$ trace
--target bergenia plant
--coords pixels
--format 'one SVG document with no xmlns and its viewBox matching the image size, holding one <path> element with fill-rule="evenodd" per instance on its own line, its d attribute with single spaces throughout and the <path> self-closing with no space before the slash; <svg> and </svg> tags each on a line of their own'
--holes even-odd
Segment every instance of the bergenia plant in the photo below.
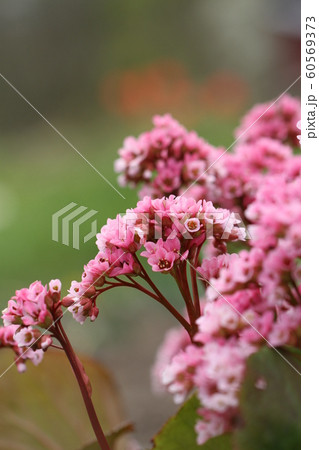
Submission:
<svg viewBox="0 0 319 450">
<path fill-rule="evenodd" d="M 72 282 L 67 296 L 61 296 L 61 281 L 53 280 L 44 286 L 38 281 L 16 292 L 3 312 L 4 327 L 0 328 L 0 346 L 13 348 L 18 371 L 25 371 L 27 359 L 38 365 L 49 347 L 62 348 L 70 362 L 79 385 L 98 443 L 102 449 L 110 449 L 92 404 L 90 382 L 80 361 L 74 351 L 62 323 L 66 308 L 81 325 L 87 318 L 93 322 L 98 318 L 102 294 L 118 287 L 125 287 L 140 291 L 163 306 L 177 320 L 177 327 L 169 331 L 157 355 L 152 371 L 154 390 L 167 390 L 180 405 L 195 392 L 198 403 L 195 427 L 198 445 L 243 427 L 240 393 L 246 375 L 248 358 L 263 347 L 268 347 L 283 357 L 293 370 L 298 370 L 280 353 L 283 346 L 300 349 L 300 159 L 295 149 L 299 144 L 300 105 L 298 100 L 286 95 L 273 104 L 256 105 L 245 117 L 236 132 L 236 143 L 232 152 L 211 146 L 194 132 L 189 132 L 169 115 L 154 117 L 154 128 L 136 138 L 127 138 L 115 164 L 121 185 L 141 186 L 137 206 L 108 221 L 97 235 L 98 253 L 85 265 L 81 280 Z M 173 301 L 164 294 L 153 276 L 153 271 L 173 278 L 177 289 Z M 176 306 L 176 298 L 179 294 L 181 308 Z M 260 380 L 259 389 L 265 389 L 266 385 Z"/>
</svg>

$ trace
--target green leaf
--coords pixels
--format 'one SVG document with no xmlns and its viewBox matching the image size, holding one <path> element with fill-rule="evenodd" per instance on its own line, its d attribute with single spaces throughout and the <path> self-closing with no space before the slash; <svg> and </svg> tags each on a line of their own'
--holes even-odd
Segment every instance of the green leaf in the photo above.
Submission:
<svg viewBox="0 0 319 450">
<path fill-rule="evenodd" d="M 242 388 L 240 397 L 241 409 L 244 422 L 243 428 L 235 433 L 235 440 L 239 450 L 300 450 L 300 375 L 296 371 L 300 372 L 300 360 L 298 353 L 289 351 L 285 349 L 278 349 L 286 361 L 274 350 L 269 348 L 264 348 L 249 358 L 247 372 Z M 264 385 L 264 389 L 257 388 L 258 383 Z"/>
<path fill-rule="evenodd" d="M 29 362 L 26 373 L 20 374 L 13 365 L 0 379 L 0 395 L 1 399 L 0 420 L 0 448 L 8 450 L 41 450 L 45 449 L 54 450 L 77 450 L 90 442 L 96 440 L 76 381 L 65 355 L 61 352 L 49 349 L 40 365 L 36 367 Z M 90 378 L 93 390 L 92 399 L 101 424 L 106 433 L 123 423 L 124 416 L 118 393 L 113 380 L 106 369 L 92 360 L 80 357 Z M 12 364 L 13 356 L 11 351 L 3 349 L 0 354 L 0 368 L 1 374 Z M 121 437 L 121 443 L 115 448 L 125 450 L 125 443 Z"/>
<path fill-rule="evenodd" d="M 195 423 L 198 418 L 197 411 L 200 403 L 195 395 L 188 399 L 184 404 L 174 417 L 173 417 L 167 422 L 159 433 L 154 437 L 153 442 L 154 444 L 153 449 L 160 450 L 194 450 L 198 449 L 205 450 L 231 450 L 231 436 L 227 434 L 211 439 L 204 444 L 200 446 L 197 445 L 196 440 Z"/>
</svg>

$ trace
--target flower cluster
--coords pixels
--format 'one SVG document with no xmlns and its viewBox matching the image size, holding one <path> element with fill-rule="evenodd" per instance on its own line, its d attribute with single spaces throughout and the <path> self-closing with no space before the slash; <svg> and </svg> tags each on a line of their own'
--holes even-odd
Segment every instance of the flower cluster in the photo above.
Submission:
<svg viewBox="0 0 319 450">
<path fill-rule="evenodd" d="M 18 330 L 19 326 L 14 325 L 4 327 L 0 327 L 0 348 L 9 347 L 15 352 L 15 361 L 18 372 L 24 372 L 26 369 L 25 361 L 30 360 L 36 365 L 40 363 L 43 357 L 43 352 L 50 344 L 47 338 L 43 339 L 37 345 L 32 347 L 36 340 L 38 340 L 40 336 L 39 330 L 37 336 L 35 331 L 31 326 L 24 329 L 19 332 Z"/>
<path fill-rule="evenodd" d="M 62 314 L 60 298 L 61 294 L 61 284 L 60 280 L 51 280 L 48 287 L 42 285 L 40 281 L 36 281 L 27 288 L 17 290 L 15 295 L 9 300 L 7 308 L 4 309 L 2 317 L 4 326 L 0 328 L 0 347 L 11 347 L 16 356 L 16 364 L 19 371 L 25 371 L 25 361 L 30 360 L 36 365 L 41 362 L 44 353 L 52 343 L 52 337 L 48 332 L 56 319 Z"/>
<path fill-rule="evenodd" d="M 225 154 L 223 160 L 224 176 L 219 178 L 216 184 L 216 189 L 212 188 L 208 193 L 208 197 L 214 197 L 214 201 L 233 210 L 243 213 L 249 204 L 254 200 L 256 193 L 260 186 L 271 175 L 278 175 L 284 173 L 287 178 L 293 178 L 300 173 L 300 157 L 293 155 L 292 147 L 270 138 L 262 137 L 252 143 L 238 143 L 235 147 L 233 153 Z"/>
<path fill-rule="evenodd" d="M 212 278 L 206 295 L 207 299 L 203 314 L 197 321 L 198 331 L 194 338 L 194 343 L 190 343 L 184 330 L 174 330 L 174 335 L 170 334 L 160 349 L 152 374 L 157 380 L 152 382 L 157 385 L 162 384 L 173 396 L 176 403 L 182 403 L 195 388 L 202 407 L 197 411 L 201 417 L 196 426 L 199 444 L 204 443 L 207 439 L 232 430 L 240 417 L 239 402 L 239 390 L 245 374 L 246 359 L 262 345 L 280 346 L 286 344 L 296 346 L 300 345 L 300 305 L 296 304 L 297 296 L 290 290 L 291 299 L 274 302 L 265 297 L 256 280 L 256 275 L 262 267 L 263 253 L 253 249 L 249 252 L 243 251 L 238 257 L 231 260 L 229 266 L 221 269 L 218 281 L 229 293 L 219 291 Z"/>
<path fill-rule="evenodd" d="M 275 347 L 285 345 L 300 346 L 300 191 L 300 157 L 293 154 L 290 144 L 295 144 L 298 131 L 296 127 L 300 111 L 299 103 L 290 97 L 283 97 L 276 108 L 269 108 L 270 104 L 258 106 L 244 118 L 238 136 L 243 133 L 243 127 L 250 127 L 260 114 L 265 113 L 258 126 L 252 126 L 240 139 L 232 154 L 223 156 L 225 178 L 218 179 L 217 202 L 241 212 L 247 224 L 250 238 L 245 244 L 246 248 L 235 255 L 224 254 L 219 245 L 207 246 L 205 259 L 196 267 L 206 286 L 205 304 L 202 316 L 196 320 L 198 328 L 192 342 L 187 342 L 185 330 L 174 331 L 175 340 L 169 335 L 160 349 L 153 369 L 154 385 L 161 385 L 171 393 L 177 403 L 184 401 L 188 394 L 195 389 L 201 405 L 199 412 L 200 418 L 196 425 L 199 445 L 213 437 L 233 429 L 239 421 L 239 390 L 245 374 L 246 359 L 263 345 L 269 345 Z"/>
<path fill-rule="evenodd" d="M 120 157 L 115 164 L 116 171 L 120 173 L 120 184 L 143 185 L 139 196 L 149 195 L 154 198 L 169 194 L 182 195 L 197 199 L 205 198 L 222 207 L 242 212 L 253 199 L 259 185 L 267 174 L 289 173 L 293 177 L 300 169 L 300 158 L 293 155 L 291 145 L 299 146 L 299 130 L 297 123 L 300 118 L 300 102 L 287 95 L 275 103 L 266 103 L 255 106 L 244 118 L 241 125 L 236 132 L 236 144 L 233 152 L 212 146 L 197 136 L 196 132 L 189 132 L 169 115 L 154 117 L 154 129 L 141 135 L 137 138 L 130 137 L 125 140 L 123 148 L 119 150 Z"/>
<path fill-rule="evenodd" d="M 126 138 L 115 166 L 122 184 L 143 185 L 138 205 L 113 219 L 109 219 L 97 235 L 98 254 L 85 265 L 81 280 L 72 282 L 68 296 L 61 299 L 61 282 L 53 279 L 47 287 L 36 281 L 27 288 L 18 290 L 3 312 L 4 327 L 0 328 L 0 347 L 10 347 L 14 352 L 19 371 L 25 370 L 25 361 L 29 359 L 35 364 L 40 362 L 46 349 L 53 344 L 52 338 L 56 339 L 68 356 L 78 380 L 87 386 L 86 403 L 90 401 L 87 377 L 73 350 L 61 323 L 62 307 L 66 307 L 81 325 L 88 317 L 93 322 L 98 316 L 97 298 L 100 294 L 116 287 L 128 287 L 139 290 L 164 306 L 177 320 L 182 327 L 170 331 L 159 351 L 153 370 L 153 384 L 171 393 L 178 404 L 182 402 L 195 390 L 200 402 L 199 419 L 196 424 L 198 443 L 202 444 L 212 437 L 230 431 L 240 423 L 239 392 L 245 375 L 247 358 L 262 346 L 300 345 L 300 157 L 295 155 L 292 147 L 299 144 L 300 102 L 285 95 L 276 102 L 258 105 L 247 114 L 236 132 L 237 140 L 232 153 L 210 146 L 194 132 L 189 132 L 169 115 L 154 117 L 154 129 L 137 137 Z M 144 263 L 151 271 L 173 276 L 185 306 L 185 313 L 181 314 L 157 287 L 145 268 Z M 235 255 L 233 241 L 241 241 L 241 250 Z M 204 284 L 205 298 L 200 298 L 198 282 Z M 248 225 L 248 233 L 243 225 L 242 218 Z"/>
<path fill-rule="evenodd" d="M 300 119 L 301 112 L 300 101 L 286 94 L 275 102 L 270 102 L 262 104 L 258 104 L 251 109 L 243 118 L 240 125 L 237 129 L 235 134 L 237 139 L 243 142 L 254 142 L 261 137 L 269 137 L 282 142 L 286 142 L 295 146 L 299 144 L 297 136 L 299 135 L 297 124 Z"/>
<path fill-rule="evenodd" d="M 119 151 L 120 158 L 115 161 L 115 171 L 121 173 L 119 181 L 122 186 L 127 184 L 135 186 L 140 183 L 145 184 L 139 196 L 149 195 L 155 198 L 164 195 L 172 194 L 179 195 L 183 190 L 197 180 L 197 193 L 205 192 L 205 187 L 213 182 L 221 173 L 220 166 L 217 168 L 211 164 L 223 153 L 222 149 L 213 147 L 201 138 L 193 131 L 189 132 L 180 124 L 168 114 L 161 116 L 155 116 L 153 120 L 154 127 L 151 131 L 141 134 L 138 138 L 128 137 L 124 142 L 124 146 Z M 200 180 L 196 179 L 201 176 Z M 202 186 L 202 190 L 198 188 Z"/>
<path fill-rule="evenodd" d="M 204 278 L 209 281 L 206 293 L 207 302 L 202 316 L 197 320 L 198 332 L 194 339 L 203 345 L 200 349 L 192 344 L 184 349 L 182 345 L 162 370 L 161 381 L 174 396 L 175 400 L 184 399 L 191 389 L 196 388 L 202 406 L 199 411 L 202 418 L 197 424 L 198 442 L 202 443 L 210 437 L 230 430 L 239 414 L 238 405 L 238 391 L 245 372 L 245 359 L 262 345 L 280 346 L 285 345 L 300 346 L 300 276 L 299 272 L 300 246 L 300 177 L 290 180 L 284 174 L 268 176 L 257 191 L 255 199 L 246 210 L 247 217 L 252 223 L 250 228 L 253 238 L 249 241 L 251 248 L 240 252 L 225 261 L 225 257 L 221 255 L 204 261 L 199 269 Z M 224 383 L 229 375 L 234 383 L 233 388 Z M 196 354 L 196 365 L 190 356 Z M 219 364 L 218 369 L 211 369 L 212 365 Z M 162 348 L 159 358 L 166 351 Z"/>
<path fill-rule="evenodd" d="M 227 210 L 214 207 L 212 203 L 204 200 L 197 201 L 184 197 L 177 197 L 171 196 L 153 200 L 148 196 L 137 203 L 136 208 L 128 209 L 125 215 L 119 215 L 114 219 L 109 219 L 97 236 L 97 244 L 99 251 L 96 257 L 86 265 L 80 282 L 73 281 L 68 295 L 69 309 L 75 319 L 82 324 L 88 316 L 93 321 L 97 316 L 99 311 L 96 305 L 97 296 L 102 292 L 117 286 L 127 286 L 128 280 L 132 283 L 131 277 L 138 276 L 145 277 L 143 266 L 136 253 L 141 249 L 140 256 L 144 257 L 154 272 L 168 273 L 178 278 L 186 260 L 194 263 L 198 256 L 199 250 L 206 240 L 212 240 L 226 252 L 226 241 L 245 240 L 245 229 L 239 226 L 240 222 L 234 215 Z M 119 280 L 119 276 L 125 276 L 127 281 Z"/>
</svg>

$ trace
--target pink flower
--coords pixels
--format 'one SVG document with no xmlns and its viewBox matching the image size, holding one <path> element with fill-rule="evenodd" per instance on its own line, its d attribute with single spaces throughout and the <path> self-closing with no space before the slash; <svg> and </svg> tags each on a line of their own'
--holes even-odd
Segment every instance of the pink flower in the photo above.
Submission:
<svg viewBox="0 0 319 450">
<path fill-rule="evenodd" d="M 195 217 L 196 218 L 191 218 L 186 220 L 184 226 L 185 224 L 185 227 L 190 233 L 194 233 L 200 230 L 201 225 L 199 219 Z"/>
<path fill-rule="evenodd" d="M 161 239 L 158 240 L 156 244 L 152 242 L 147 242 L 145 245 L 146 251 L 142 252 L 141 255 L 147 257 L 148 262 L 151 266 L 153 271 L 158 272 L 170 272 L 173 268 L 174 264 L 180 257 L 179 251 L 180 249 L 180 241 L 176 238 L 174 239 L 169 239 L 165 242 Z"/>
<path fill-rule="evenodd" d="M 174 400 L 176 404 L 182 403 L 185 399 L 187 395 L 193 387 L 193 380 L 197 365 L 200 363 L 202 351 L 200 348 L 193 346 L 188 346 L 185 350 L 180 352 L 172 359 L 171 363 L 163 372 L 162 377 L 162 381 L 165 386 L 167 386 L 169 392 L 173 394 Z"/>
<path fill-rule="evenodd" d="M 38 337 L 40 337 L 40 332 L 32 327 L 30 326 L 28 327 L 24 327 L 15 333 L 14 337 L 14 341 L 17 343 L 18 347 L 25 347 L 30 346 L 35 342 Z"/>
<path fill-rule="evenodd" d="M 156 360 L 154 365 L 152 369 L 152 382 L 153 388 L 155 392 L 163 392 L 162 379 L 163 373 L 166 367 L 171 361 L 174 356 L 180 351 L 185 349 L 190 343 L 190 339 L 186 331 L 182 328 L 175 328 L 168 331 L 160 348 L 156 356 Z"/>
<path fill-rule="evenodd" d="M 223 267 L 228 267 L 232 259 L 238 258 L 238 255 L 234 253 L 235 254 L 223 254 L 216 256 L 209 256 L 211 258 L 203 259 L 201 265 L 197 268 L 197 272 L 202 276 L 203 281 L 208 282 L 212 278 L 218 278 L 220 271 Z"/>
<path fill-rule="evenodd" d="M 215 413 L 208 409 L 200 408 L 197 412 L 204 418 L 197 421 L 195 428 L 197 435 L 197 441 L 198 445 L 201 445 L 211 438 L 223 434 L 231 429 L 230 420 L 222 414 Z"/>
<path fill-rule="evenodd" d="M 222 165 L 209 167 L 212 160 L 216 160 L 222 151 L 210 145 L 202 139 L 193 131 L 189 132 L 168 114 L 161 116 L 155 116 L 153 120 L 154 128 L 150 131 L 142 134 L 137 138 L 130 137 L 125 139 L 123 148 L 119 150 L 120 157 L 115 163 L 115 171 L 120 173 L 119 182 L 123 185 L 129 184 L 134 186 L 142 182 L 153 197 L 161 197 L 162 195 L 177 194 L 182 192 L 184 188 L 189 186 L 192 181 L 200 177 L 200 183 L 204 186 L 217 177 Z"/>
<path fill-rule="evenodd" d="M 242 120 L 240 127 L 236 131 L 236 137 L 242 141 L 248 142 L 252 142 L 261 137 L 270 137 L 282 141 L 289 141 L 294 145 L 298 144 L 297 135 L 298 132 L 296 124 L 300 119 L 300 101 L 286 94 L 278 101 L 274 103 L 270 102 L 257 105 L 250 110 Z"/>
<path fill-rule="evenodd" d="M 219 392 L 210 396 L 208 400 L 205 402 L 205 406 L 212 410 L 217 412 L 218 413 L 225 413 L 229 408 L 233 408 L 238 407 L 239 402 L 237 396 L 232 393 L 233 392 L 225 393 L 219 393 Z"/>
<path fill-rule="evenodd" d="M 53 341 L 51 337 L 47 335 L 43 335 L 41 338 L 40 342 L 41 348 L 44 352 L 45 351 L 52 345 Z"/>
<path fill-rule="evenodd" d="M 82 297 L 81 298 L 73 297 L 74 303 L 67 308 L 72 314 L 75 320 L 82 325 L 89 316 L 91 321 L 95 321 L 99 313 L 99 309 L 94 305 L 96 304 L 89 299 L 90 298 Z"/>
<path fill-rule="evenodd" d="M 13 346 L 17 345 L 16 344 L 14 337 L 16 330 L 20 327 L 17 325 L 8 325 L 10 326 L 0 327 L 0 347 Z"/>
<path fill-rule="evenodd" d="M 299 306 L 294 307 L 290 307 L 287 311 L 280 311 L 277 322 L 273 322 L 273 327 L 271 331 L 268 336 L 270 342 L 273 346 L 292 345 L 296 345 L 296 329 L 297 331 L 297 335 L 300 334 L 299 330 L 301 323 L 301 310 Z"/>
<path fill-rule="evenodd" d="M 41 332 L 39 328 L 50 329 L 54 322 L 60 317 L 62 313 L 60 301 L 61 288 L 61 284 L 60 280 L 51 280 L 49 284 L 49 289 L 37 280 L 28 287 L 16 291 L 16 295 L 9 300 L 7 308 L 4 309 L 2 317 L 4 322 L 4 327 L 0 328 L 0 347 L 10 347 L 14 352 L 16 356 L 16 363 L 18 371 L 22 372 L 26 370 L 25 361 L 29 359 L 36 365 L 40 363 L 43 357 L 43 353 L 52 345 L 52 337 L 48 334 Z"/>
<path fill-rule="evenodd" d="M 145 197 L 137 203 L 136 208 L 128 209 L 123 217 L 119 216 L 114 220 L 108 219 L 107 223 L 97 236 L 97 245 L 100 251 L 96 258 L 88 263 L 83 274 L 81 283 L 73 282 L 70 291 L 71 296 L 78 298 L 82 296 L 91 297 L 96 295 L 95 288 L 103 286 L 106 277 L 115 277 L 128 274 L 139 274 L 140 268 L 133 255 L 142 245 L 146 248 L 140 255 L 146 257 L 153 270 L 166 273 L 171 272 L 179 261 L 183 261 L 190 255 L 193 248 L 201 246 L 206 239 L 214 239 L 218 244 L 221 238 L 227 240 L 243 239 L 241 229 L 236 227 L 238 221 L 229 211 L 214 207 L 212 203 L 204 200 L 197 201 L 191 198 L 170 196 L 152 200 L 150 197 Z M 227 228 L 227 237 L 223 236 L 224 228 Z"/>
<path fill-rule="evenodd" d="M 58 279 L 54 279 L 56 280 L 51 280 L 49 283 L 49 290 L 50 294 L 60 294 L 61 292 L 61 281 Z"/>
<path fill-rule="evenodd" d="M 281 173 L 285 168 L 288 161 L 292 158 L 293 154 L 291 147 L 288 146 L 275 139 L 265 138 L 267 137 L 262 137 L 252 143 L 245 143 L 237 145 L 235 151 L 236 155 L 241 161 L 246 170 L 248 170 L 253 173 L 259 171 L 275 173 Z"/>
<path fill-rule="evenodd" d="M 46 329 L 52 322 L 53 318 L 50 310 L 51 302 L 52 304 L 58 300 L 60 295 L 58 291 L 54 291 L 54 294 L 46 289 L 48 288 L 42 285 L 38 280 L 30 285 L 30 287 L 19 290 L 16 291 L 16 295 L 8 302 L 8 307 L 4 309 L 2 317 L 4 321 L 5 326 L 12 324 L 17 324 L 26 326 L 33 325 L 38 325 Z M 53 284 L 56 284 L 56 279 Z"/>
<path fill-rule="evenodd" d="M 24 359 L 30 359 L 35 366 L 39 365 L 41 362 L 43 358 L 44 353 L 43 352 L 41 349 L 36 350 L 28 349 L 24 355 L 23 354 Z"/>
<path fill-rule="evenodd" d="M 97 234 L 97 245 L 100 251 L 104 251 L 108 247 L 115 246 L 124 250 L 122 251 L 127 251 L 134 252 L 140 248 L 138 232 L 124 219 L 119 214 L 115 220 L 108 219 L 106 225 L 101 228 L 101 233 Z"/>
<path fill-rule="evenodd" d="M 301 130 L 301 120 L 299 120 L 296 125 L 299 130 Z M 297 135 L 297 139 L 299 140 L 299 143 L 301 143 L 301 134 L 299 135 Z"/>
<path fill-rule="evenodd" d="M 18 325 L 10 325 L 5 327 L 0 327 L 0 348 L 5 347 L 11 348 L 15 355 L 15 361 L 17 369 L 20 373 L 24 372 L 26 369 L 26 361 L 31 360 L 37 366 L 42 360 L 44 352 L 41 347 L 41 342 L 47 342 L 46 350 L 53 340 L 48 336 L 44 335 L 39 340 L 40 334 L 39 330 L 34 329 L 31 327 L 23 328 L 18 331 L 19 327 Z M 35 341 L 35 336 L 37 336 L 37 341 Z M 29 346 L 32 345 L 32 348 Z"/>
</svg>

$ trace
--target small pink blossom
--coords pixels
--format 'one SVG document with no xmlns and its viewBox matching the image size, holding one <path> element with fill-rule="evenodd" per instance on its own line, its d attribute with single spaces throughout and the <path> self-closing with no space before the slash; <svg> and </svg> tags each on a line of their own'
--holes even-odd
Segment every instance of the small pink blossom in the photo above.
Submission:
<svg viewBox="0 0 319 450">
<path fill-rule="evenodd" d="M 32 327 L 27 327 L 25 333 L 23 328 L 18 332 L 19 326 L 17 325 L 8 325 L 10 326 L 0 327 L 0 348 L 5 347 L 11 348 L 15 355 L 15 361 L 17 369 L 20 373 L 24 372 L 26 369 L 26 361 L 31 360 L 33 364 L 38 365 L 42 360 L 44 352 L 41 348 L 41 341 L 36 342 L 34 336 L 40 337 L 40 332 Z M 34 349 L 29 346 L 31 345 L 36 347 Z M 49 345 L 53 342 L 51 341 Z"/>
<path fill-rule="evenodd" d="M 119 151 L 120 158 L 115 162 L 115 169 L 120 175 L 119 180 L 122 185 L 129 184 L 135 186 L 142 182 L 152 197 L 159 197 L 165 195 L 182 193 L 184 189 L 188 187 L 192 181 L 200 177 L 199 183 L 203 184 L 205 192 L 207 191 L 206 185 L 218 176 L 221 170 L 221 164 L 215 166 L 210 163 L 221 155 L 222 150 L 212 146 L 202 139 L 193 131 L 188 131 L 168 114 L 161 116 L 154 116 L 153 121 L 154 127 L 151 131 L 143 133 L 137 138 L 130 137 L 124 140 L 124 145 Z M 145 188 L 142 196 L 145 195 Z"/>
<path fill-rule="evenodd" d="M 162 239 L 159 239 L 156 244 L 150 242 L 145 244 L 146 251 L 141 253 L 141 256 L 144 256 L 148 258 L 148 262 L 151 266 L 153 271 L 158 272 L 168 272 L 172 270 L 175 262 L 180 258 L 179 250 L 180 248 L 180 244 L 179 240 L 175 238 L 173 245 L 177 247 L 171 250 L 166 243 L 166 242 L 170 243 L 172 239 L 164 242 Z M 172 245 L 171 243 L 169 246 L 170 248 Z"/>
<path fill-rule="evenodd" d="M 40 335 L 39 331 L 34 329 L 34 328 L 30 326 L 28 327 L 24 327 L 15 333 L 14 338 L 15 342 L 17 343 L 18 347 L 28 347 L 32 345 Z"/>
<path fill-rule="evenodd" d="M 185 224 L 185 228 L 191 233 L 194 233 L 200 230 L 201 225 L 199 219 L 195 217 L 196 218 L 191 218 L 186 220 L 184 226 Z"/>
<path fill-rule="evenodd" d="M 2 317 L 5 325 L 15 324 L 27 326 L 32 325 L 38 325 L 46 329 L 51 324 L 53 319 L 50 309 L 52 304 L 59 300 L 61 294 L 57 291 L 51 292 L 47 290 L 47 287 L 42 285 L 38 280 L 30 285 L 30 287 L 19 290 L 16 291 L 16 295 L 11 298 L 8 303 L 8 307 L 4 309 Z M 58 280 L 54 280 L 55 285 Z"/>
<path fill-rule="evenodd" d="M 193 346 L 188 346 L 184 351 L 180 351 L 172 360 L 169 366 L 167 366 L 162 375 L 162 381 L 165 386 L 167 386 L 168 391 L 173 394 L 174 400 L 176 404 L 182 403 L 185 399 L 187 395 L 193 387 L 194 374 L 195 374 L 197 365 L 200 363 L 202 351 L 200 348 Z"/>
<path fill-rule="evenodd" d="M 261 137 L 270 137 L 282 141 L 288 141 L 295 145 L 298 143 L 297 136 L 298 131 L 296 125 L 300 118 L 301 110 L 300 101 L 286 94 L 279 101 L 262 104 L 257 105 L 250 110 L 242 120 L 240 127 L 236 131 L 236 137 L 242 141 L 248 142 L 252 142 Z"/>
</svg>

